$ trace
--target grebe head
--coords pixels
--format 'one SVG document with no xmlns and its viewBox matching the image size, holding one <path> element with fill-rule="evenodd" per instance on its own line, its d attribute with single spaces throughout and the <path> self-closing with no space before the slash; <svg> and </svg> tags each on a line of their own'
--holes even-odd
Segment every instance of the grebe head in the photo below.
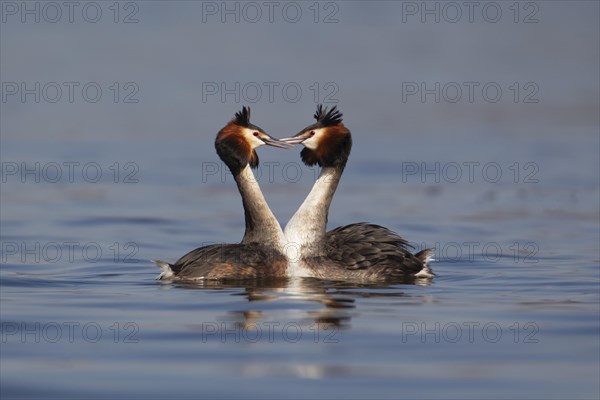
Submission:
<svg viewBox="0 0 600 400">
<path fill-rule="evenodd" d="M 253 168 L 257 168 L 259 164 L 259 159 L 255 149 L 263 145 L 268 145 L 288 149 L 292 148 L 292 146 L 270 136 L 264 130 L 250 122 L 250 107 L 243 107 L 227 125 L 221 129 L 217 135 L 215 142 L 215 147 L 219 156 L 227 166 L 231 169 L 234 174 L 240 171 L 249 164 Z"/>
<path fill-rule="evenodd" d="M 280 140 L 289 144 L 297 144 L 302 143 L 305 147 L 301 153 L 302 160 L 306 165 L 311 166 L 317 164 L 323 167 L 344 167 L 350 153 L 352 145 L 352 140 L 350 132 L 342 122 L 342 118 L 343 114 L 334 106 L 329 110 L 321 105 L 317 105 L 317 110 L 314 116 L 317 122 L 305 128 L 293 137 Z"/>
</svg>

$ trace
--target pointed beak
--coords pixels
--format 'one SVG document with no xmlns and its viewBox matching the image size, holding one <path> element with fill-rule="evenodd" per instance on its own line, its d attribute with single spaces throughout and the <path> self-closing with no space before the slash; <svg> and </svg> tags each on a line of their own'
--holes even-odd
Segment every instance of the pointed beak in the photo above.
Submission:
<svg viewBox="0 0 600 400">
<path fill-rule="evenodd" d="M 293 145 L 287 143 L 281 140 L 277 139 L 265 134 L 261 139 L 265 144 L 270 146 L 287 149 L 292 149 Z"/>
<path fill-rule="evenodd" d="M 309 132 L 304 131 L 294 135 L 296 136 L 280 139 L 282 143 L 283 142 L 292 145 L 300 144 L 306 140 L 307 139 L 311 137 Z"/>
</svg>

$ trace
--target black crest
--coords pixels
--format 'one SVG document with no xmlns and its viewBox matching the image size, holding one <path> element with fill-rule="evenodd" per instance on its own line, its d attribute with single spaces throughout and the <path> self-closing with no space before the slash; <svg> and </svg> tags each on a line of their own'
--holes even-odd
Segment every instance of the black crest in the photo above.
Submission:
<svg viewBox="0 0 600 400">
<path fill-rule="evenodd" d="M 243 127 L 260 131 L 265 132 L 261 128 L 255 125 L 250 122 L 250 118 L 251 112 L 249 107 L 244 106 L 241 111 L 237 112 L 231 122 L 235 124 Z"/>
<path fill-rule="evenodd" d="M 317 124 L 322 127 L 335 125 L 342 122 L 343 115 L 337 108 L 337 106 L 334 106 L 329 110 L 321 104 L 317 105 L 317 110 L 313 117 L 317 120 Z"/>
<path fill-rule="evenodd" d="M 237 112 L 233 121 L 234 122 L 242 126 L 246 127 L 250 127 L 250 118 L 251 112 L 250 107 L 248 107 L 244 106 L 241 111 Z"/>
</svg>

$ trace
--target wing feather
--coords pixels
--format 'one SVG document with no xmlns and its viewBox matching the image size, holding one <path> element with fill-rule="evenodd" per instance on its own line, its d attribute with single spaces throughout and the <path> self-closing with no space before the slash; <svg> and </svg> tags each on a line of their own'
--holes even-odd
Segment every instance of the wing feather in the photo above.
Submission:
<svg viewBox="0 0 600 400">
<path fill-rule="evenodd" d="M 284 256 L 273 250 L 269 250 L 255 242 L 250 244 L 215 244 L 195 249 L 185 255 L 171 265 L 171 269 L 178 279 L 240 279 L 257 278 L 268 275 L 277 275 L 285 273 L 285 265 Z"/>
<path fill-rule="evenodd" d="M 374 273 L 384 271 L 390 277 L 416 274 L 423 269 L 423 262 L 408 250 L 414 247 L 407 241 L 389 229 L 378 225 L 366 223 L 356 223 L 331 230 L 326 234 L 325 243 L 325 252 L 330 260 L 342 265 L 347 270 L 357 272 L 372 269 Z"/>
</svg>

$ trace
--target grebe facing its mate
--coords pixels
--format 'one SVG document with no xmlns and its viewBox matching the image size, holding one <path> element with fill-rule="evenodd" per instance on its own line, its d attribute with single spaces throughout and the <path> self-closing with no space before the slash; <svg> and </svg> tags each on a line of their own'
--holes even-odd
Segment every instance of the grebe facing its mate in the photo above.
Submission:
<svg viewBox="0 0 600 400">
<path fill-rule="evenodd" d="M 291 276 L 309 276 L 323 279 L 361 281 L 380 281 L 404 278 L 431 278 L 433 274 L 427 265 L 433 253 L 429 248 L 414 254 L 408 251 L 410 244 L 405 240 L 385 227 L 366 223 L 358 223 L 345 226 L 326 232 L 326 228 L 330 204 L 343 172 L 351 150 L 352 142 L 350 131 L 342 124 L 342 115 L 335 106 L 330 110 L 319 105 L 314 116 L 317 122 L 307 127 L 293 137 L 280 140 L 290 144 L 303 144 L 305 148 L 301 152 L 302 161 L 308 166 L 319 165 L 322 170 L 310 193 L 285 227 L 284 233 L 289 244 L 294 244 L 299 250 L 299 257 L 291 257 L 288 273 Z"/>
<path fill-rule="evenodd" d="M 259 166 L 259 160 L 255 149 L 265 144 L 288 149 L 292 147 L 268 135 L 260 128 L 250 123 L 250 108 L 243 107 L 227 125 L 219 131 L 215 141 L 215 147 L 219 156 L 232 172 L 242 198 L 246 227 L 244 236 L 240 244 L 215 244 L 193 250 L 172 264 L 161 261 L 154 261 L 162 270 L 159 280 L 229 280 L 252 279 L 286 276 L 287 259 L 282 252 L 284 238 L 281 226 L 271 211 L 263 195 L 251 169 Z"/>
</svg>

